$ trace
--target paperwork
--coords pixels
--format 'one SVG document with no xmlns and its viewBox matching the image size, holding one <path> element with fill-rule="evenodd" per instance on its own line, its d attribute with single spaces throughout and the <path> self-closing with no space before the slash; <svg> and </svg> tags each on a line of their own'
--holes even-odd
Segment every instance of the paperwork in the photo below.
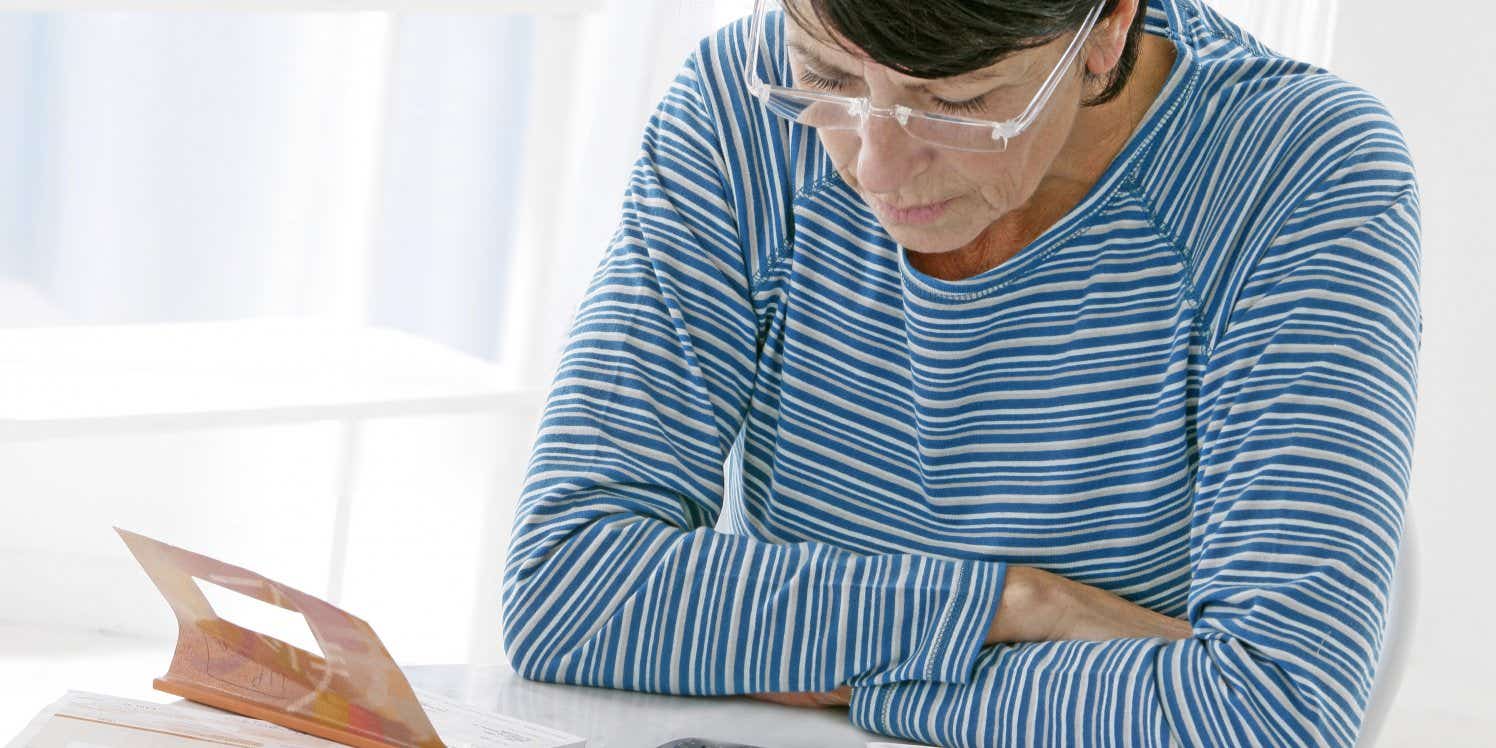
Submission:
<svg viewBox="0 0 1496 748">
<path fill-rule="evenodd" d="M 81 692 L 69 692 L 38 715 L 20 735 L 7 744 L 7 748 L 208 748 L 216 745 L 237 748 L 336 748 L 339 744 L 272 724 L 186 701 L 160 704 Z M 445 745 L 455 748 L 583 748 L 587 742 L 580 737 L 477 709 L 432 693 L 418 692 L 419 699 Z"/>
</svg>

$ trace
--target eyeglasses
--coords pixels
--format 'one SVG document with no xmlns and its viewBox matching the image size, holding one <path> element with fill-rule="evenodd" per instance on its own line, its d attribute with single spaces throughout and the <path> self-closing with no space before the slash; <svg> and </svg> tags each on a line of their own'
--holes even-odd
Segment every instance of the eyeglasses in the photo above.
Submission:
<svg viewBox="0 0 1496 748">
<path fill-rule="evenodd" d="M 978 119 L 920 110 L 901 105 L 875 107 L 867 97 L 852 97 L 766 83 L 760 75 L 761 60 L 771 59 L 765 54 L 766 22 L 771 6 L 782 11 L 779 0 L 757 0 L 753 17 L 752 44 L 747 68 L 749 89 L 773 114 L 814 128 L 828 130 L 859 130 L 873 117 L 893 119 L 912 137 L 939 147 L 965 151 L 996 152 L 1005 150 L 1009 140 L 1024 132 L 1038 117 L 1078 55 L 1105 6 L 1104 0 L 1090 11 L 1054 69 L 1018 116 L 1006 121 Z M 829 86 L 831 82 L 807 69 L 801 80 L 812 85 Z"/>
</svg>

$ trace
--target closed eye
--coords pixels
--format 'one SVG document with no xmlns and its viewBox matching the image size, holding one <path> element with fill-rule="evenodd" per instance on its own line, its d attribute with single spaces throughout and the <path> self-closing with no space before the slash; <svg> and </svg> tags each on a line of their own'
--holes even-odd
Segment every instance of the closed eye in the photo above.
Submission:
<svg viewBox="0 0 1496 748">
<path fill-rule="evenodd" d="M 938 108 L 952 114 L 969 115 L 982 114 L 986 109 L 986 94 L 974 98 L 958 101 L 951 101 L 937 97 L 932 97 Z"/>
<path fill-rule="evenodd" d="M 825 90 L 838 91 L 843 89 L 847 84 L 847 79 L 842 77 L 835 77 L 822 75 L 807 67 L 802 69 L 799 75 L 800 82 L 811 87 Z"/>
</svg>

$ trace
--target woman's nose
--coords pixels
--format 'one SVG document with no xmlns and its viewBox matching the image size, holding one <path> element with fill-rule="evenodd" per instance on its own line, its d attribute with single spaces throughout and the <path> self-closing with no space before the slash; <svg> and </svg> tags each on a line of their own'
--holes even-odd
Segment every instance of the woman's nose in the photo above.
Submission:
<svg viewBox="0 0 1496 748">
<path fill-rule="evenodd" d="M 926 168 L 932 156 L 931 147 L 909 135 L 895 120 L 885 117 L 868 117 L 859 130 L 860 141 L 856 172 L 859 184 L 865 189 L 877 194 L 894 194 Z"/>
</svg>

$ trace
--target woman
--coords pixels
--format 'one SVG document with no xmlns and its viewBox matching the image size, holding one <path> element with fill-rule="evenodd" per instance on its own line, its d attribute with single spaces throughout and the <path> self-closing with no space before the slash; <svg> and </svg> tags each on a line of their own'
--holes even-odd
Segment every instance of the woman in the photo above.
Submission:
<svg viewBox="0 0 1496 748">
<path fill-rule="evenodd" d="M 542 425 L 514 529 L 505 580 L 505 649 L 525 678 L 678 694 L 748 694 L 796 705 L 849 705 L 852 722 L 868 730 L 936 744 L 1352 745 L 1380 651 L 1409 473 L 1418 339 L 1418 194 L 1404 139 L 1378 100 L 1322 70 L 1276 55 L 1196 0 L 796 0 L 781 12 L 767 6 L 702 43 L 649 123 L 617 232 L 576 319 Z M 726 476 L 734 505 L 729 532 L 718 532 Z"/>
</svg>

